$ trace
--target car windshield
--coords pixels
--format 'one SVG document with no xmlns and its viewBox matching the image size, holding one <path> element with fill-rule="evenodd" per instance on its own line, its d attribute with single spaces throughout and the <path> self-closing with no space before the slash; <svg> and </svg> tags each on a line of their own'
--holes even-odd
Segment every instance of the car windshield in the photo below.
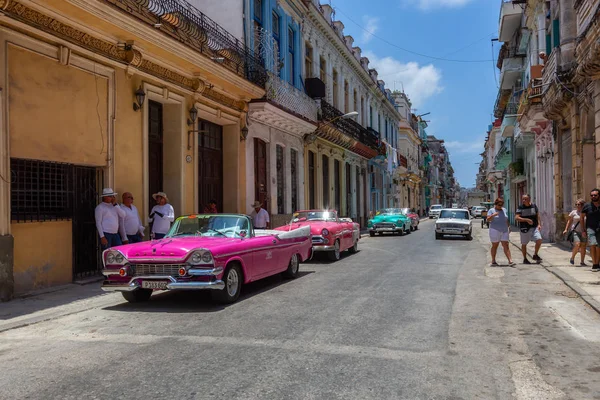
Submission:
<svg viewBox="0 0 600 400">
<path fill-rule="evenodd" d="M 337 220 L 337 213 L 334 211 L 303 211 L 294 213 L 293 217 L 292 222 L 317 221 L 326 221 L 330 220 L 335 221 Z"/>
<path fill-rule="evenodd" d="M 410 209 L 408 208 L 404 208 L 400 209 L 400 212 L 405 215 L 407 215 L 411 213 Z"/>
<path fill-rule="evenodd" d="M 216 215 L 205 214 L 201 215 L 194 215 L 181 217 L 176 220 L 166 237 L 198 236 L 207 237 L 245 237 L 249 231 L 249 220 L 246 216 L 224 215 L 220 214 Z"/>
<path fill-rule="evenodd" d="M 433 210 L 441 209 L 443 207 L 440 205 L 434 205 L 430 208 Z"/>
<path fill-rule="evenodd" d="M 385 209 L 382 209 L 377 212 L 377 215 L 394 215 L 403 214 L 402 210 L 397 208 L 389 208 Z"/>
<path fill-rule="evenodd" d="M 440 219 L 441 218 L 466 219 L 467 221 L 469 218 L 468 212 L 464 210 L 442 210 L 440 215 Z"/>
</svg>

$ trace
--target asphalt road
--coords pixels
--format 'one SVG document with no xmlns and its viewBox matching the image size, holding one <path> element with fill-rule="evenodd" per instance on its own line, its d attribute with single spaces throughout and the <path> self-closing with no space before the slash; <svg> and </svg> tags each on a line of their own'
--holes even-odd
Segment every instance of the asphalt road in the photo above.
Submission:
<svg viewBox="0 0 600 400">
<path fill-rule="evenodd" d="M 600 399 L 600 317 L 563 284 L 539 266 L 489 268 L 487 231 L 476 226 L 474 241 L 452 238 L 434 240 L 433 221 L 423 221 L 420 230 L 406 236 L 363 238 L 358 255 L 345 255 L 338 263 L 316 260 L 301 265 L 301 276 L 292 282 L 275 277 L 245 287 L 238 303 L 225 307 L 213 305 L 205 293 L 169 293 L 154 295 L 150 302 L 139 305 L 126 303 L 117 293 L 86 300 L 86 307 L 67 315 L 0 333 L 0 399 L 136 399 L 159 398 L 196 399 L 212 398 L 265 399 Z"/>
</svg>

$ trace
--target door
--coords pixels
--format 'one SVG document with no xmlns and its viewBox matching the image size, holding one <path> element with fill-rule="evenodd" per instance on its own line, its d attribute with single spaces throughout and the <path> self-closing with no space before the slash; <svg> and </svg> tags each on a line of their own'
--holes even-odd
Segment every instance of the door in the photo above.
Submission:
<svg viewBox="0 0 600 400">
<path fill-rule="evenodd" d="M 261 202 L 264 209 L 269 211 L 268 205 L 267 174 L 267 151 L 266 142 L 256 138 L 254 139 L 255 171 L 255 201 Z"/>
<path fill-rule="evenodd" d="M 198 209 L 201 213 L 211 200 L 215 200 L 218 213 L 223 211 L 223 140 L 222 127 L 213 123 L 199 119 L 198 124 L 199 127 L 198 140 Z"/>
<path fill-rule="evenodd" d="M 310 151 L 308 153 L 308 168 L 309 190 L 309 208 L 313 211 L 316 207 L 316 188 L 315 181 L 316 165 L 315 167 L 316 161 L 316 157 L 314 152 Z"/>
<path fill-rule="evenodd" d="M 357 212 L 356 217 L 356 221 L 360 224 L 362 223 L 361 218 L 361 196 L 362 188 L 360 184 L 360 169 L 357 165 L 356 170 L 356 202 L 357 206 L 356 208 Z"/>
<path fill-rule="evenodd" d="M 151 209 L 156 203 L 151 195 L 163 190 L 163 107 L 161 103 L 149 101 L 149 114 L 148 161 L 149 192 L 148 197 L 149 205 L 148 209 Z"/>
<path fill-rule="evenodd" d="M 334 206 L 336 211 L 341 215 L 345 212 L 341 208 L 341 164 L 339 160 L 334 160 Z"/>
<path fill-rule="evenodd" d="M 351 178 L 351 165 L 348 163 L 345 164 L 346 184 L 346 211 L 344 215 L 347 217 L 351 217 L 352 215 L 352 201 Z"/>
<path fill-rule="evenodd" d="M 90 167 L 73 166 L 73 216 L 72 223 L 73 277 L 78 278 L 98 274 L 102 265 L 101 258 L 101 254 L 94 216 L 95 208 L 99 199 L 99 192 L 103 185 L 102 172 Z"/>
</svg>

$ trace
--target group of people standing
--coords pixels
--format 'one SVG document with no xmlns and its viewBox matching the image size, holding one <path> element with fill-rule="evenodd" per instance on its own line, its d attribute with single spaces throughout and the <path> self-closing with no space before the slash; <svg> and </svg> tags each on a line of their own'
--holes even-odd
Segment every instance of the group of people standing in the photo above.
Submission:
<svg viewBox="0 0 600 400">
<path fill-rule="evenodd" d="M 95 210 L 96 227 L 100 238 L 102 250 L 121 245 L 140 242 L 144 239 L 145 228 L 141 221 L 138 211 L 133 203 L 134 199 L 131 193 L 127 192 L 122 194 L 122 202 L 119 206 L 117 199 L 117 193 L 110 188 L 104 188 L 101 196 L 102 200 Z M 159 192 L 151 195 L 156 202 L 149 215 L 150 229 L 150 237 L 154 239 L 161 239 L 167 234 L 174 219 L 174 209 L 169 203 L 167 193 Z"/>
<path fill-rule="evenodd" d="M 590 193 L 591 201 L 587 204 L 583 198 L 576 201 L 576 207 L 570 214 L 563 233 L 573 244 L 573 248 L 570 263 L 575 264 L 575 256 L 580 252 L 581 259 L 580 266 L 586 266 L 585 259 L 587 245 L 589 245 L 593 264 L 592 271 L 600 271 L 600 248 L 597 241 L 600 236 L 600 189 L 593 189 Z M 527 244 L 533 241 L 535 243 L 533 260 L 538 263 L 542 262 L 539 252 L 542 242 L 541 230 L 542 226 L 537 205 L 533 204 L 529 195 L 525 193 L 522 197 L 522 203 L 517 207 L 515 219 L 519 226 L 523 264 L 531 264 L 527 257 Z M 501 197 L 494 201 L 494 207 L 488 211 L 486 218 L 490 228 L 489 234 L 492 245 L 491 252 L 492 261 L 490 266 L 498 266 L 496 259 L 497 249 L 501 243 L 510 266 L 514 265 L 508 244 L 509 240 L 510 225 L 507 210 L 503 207 L 504 201 Z"/>
</svg>

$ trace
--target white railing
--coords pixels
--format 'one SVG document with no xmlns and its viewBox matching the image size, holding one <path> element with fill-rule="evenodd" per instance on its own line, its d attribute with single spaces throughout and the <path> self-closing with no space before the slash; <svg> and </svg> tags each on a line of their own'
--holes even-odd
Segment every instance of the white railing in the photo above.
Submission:
<svg viewBox="0 0 600 400">
<path fill-rule="evenodd" d="M 318 109 L 316 102 L 307 95 L 289 83 L 281 79 L 276 75 L 272 73 L 268 73 L 266 96 L 267 100 L 271 101 L 283 107 L 288 110 L 300 115 L 312 121 L 317 121 Z"/>
</svg>

